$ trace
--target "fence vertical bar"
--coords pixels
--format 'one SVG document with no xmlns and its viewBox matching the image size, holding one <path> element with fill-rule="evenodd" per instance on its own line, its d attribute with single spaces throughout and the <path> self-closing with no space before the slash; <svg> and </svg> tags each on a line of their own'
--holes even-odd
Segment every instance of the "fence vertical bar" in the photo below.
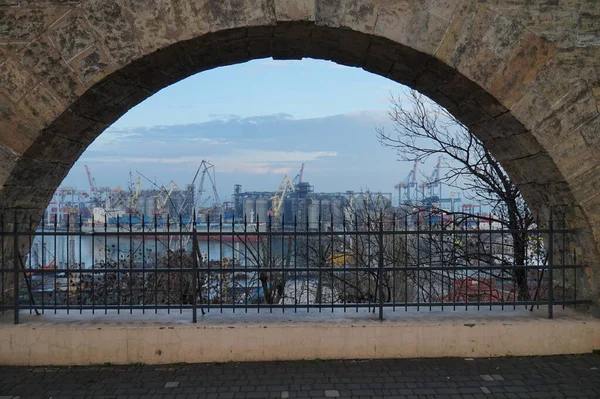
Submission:
<svg viewBox="0 0 600 399">
<path fill-rule="evenodd" d="M 554 237 L 553 214 L 553 208 L 550 206 L 549 231 L 548 258 L 548 318 L 551 319 L 553 318 L 553 304 L 554 300 L 553 293 L 553 281 L 554 245 Z"/>
<path fill-rule="evenodd" d="M 19 324 L 19 268 L 19 262 L 18 233 L 17 212 L 15 211 L 14 219 L 13 234 L 13 270 L 14 274 L 13 277 L 14 281 L 13 286 L 14 291 L 13 292 L 14 320 L 14 324 Z"/>
<path fill-rule="evenodd" d="M 384 300 L 383 296 L 384 260 L 384 253 L 383 220 L 383 211 L 380 215 L 379 228 L 379 273 L 378 282 L 379 304 L 379 320 L 382 321 L 383 319 L 383 314 Z"/>
</svg>

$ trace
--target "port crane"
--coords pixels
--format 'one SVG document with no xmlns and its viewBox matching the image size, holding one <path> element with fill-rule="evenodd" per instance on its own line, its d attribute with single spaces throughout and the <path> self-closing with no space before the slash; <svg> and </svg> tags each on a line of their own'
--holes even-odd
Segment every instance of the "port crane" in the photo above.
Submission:
<svg viewBox="0 0 600 399">
<path fill-rule="evenodd" d="M 132 214 L 137 214 L 137 204 L 141 191 L 141 179 L 138 175 L 138 177 L 135 184 L 131 184 L 130 189 L 130 194 L 129 213 Z"/>
<path fill-rule="evenodd" d="M 95 180 L 93 177 L 89 168 L 87 165 L 84 165 L 90 188 L 90 193 L 92 196 L 93 197 L 97 192 L 97 188 Z"/>
<path fill-rule="evenodd" d="M 399 206 L 403 206 L 403 197 L 405 202 L 409 203 L 412 201 L 416 202 L 417 198 L 416 199 L 418 184 L 416 178 L 419 159 L 418 158 L 414 160 L 413 168 L 412 169 L 404 180 L 396 185 L 395 184 L 395 188 L 398 189 L 399 197 Z M 411 188 L 414 189 L 411 195 Z M 404 191 L 404 196 L 402 195 Z"/>
<path fill-rule="evenodd" d="M 300 171 L 294 178 L 292 182 L 292 183 L 294 186 L 294 188 L 297 184 L 302 183 L 303 175 L 305 164 L 306 163 L 302 163 L 302 165 Z"/>
<path fill-rule="evenodd" d="M 203 196 L 205 192 L 204 185 L 207 175 L 211 185 L 213 193 L 213 204 L 212 208 L 216 210 L 220 210 L 221 206 L 221 202 L 218 193 L 216 183 L 216 174 L 214 165 L 209 162 L 203 159 L 198 170 L 202 172 L 201 176 L 197 194 L 196 200 L 194 204 L 194 209 L 195 209 L 202 204 Z"/>
<path fill-rule="evenodd" d="M 274 196 L 269 199 L 272 201 L 271 214 L 275 219 L 278 219 L 286 196 L 288 192 L 288 190 L 295 191 L 294 183 L 286 174 Z M 299 175 L 300 176 L 299 180 L 301 181 L 302 170 Z"/>
<path fill-rule="evenodd" d="M 424 183 L 422 188 L 423 196 L 427 195 L 430 198 L 437 197 L 441 199 L 442 195 L 442 184 L 440 180 L 440 172 L 441 168 L 442 156 L 439 156 L 436 166 L 433 172 L 429 178 L 428 178 L 426 183 Z"/>
<path fill-rule="evenodd" d="M 168 210 L 167 204 L 170 199 L 173 192 L 176 188 L 180 189 L 176 182 L 172 180 L 165 186 L 161 187 L 161 191 L 159 193 L 156 197 L 156 201 L 155 214 L 161 214 L 165 213 L 165 208 L 167 208 L 167 214 Z"/>
</svg>

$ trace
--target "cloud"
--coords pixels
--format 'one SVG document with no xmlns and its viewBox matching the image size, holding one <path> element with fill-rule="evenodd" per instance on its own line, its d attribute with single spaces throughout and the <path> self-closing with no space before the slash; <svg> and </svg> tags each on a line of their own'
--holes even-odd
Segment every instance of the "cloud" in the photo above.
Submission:
<svg viewBox="0 0 600 399">
<path fill-rule="evenodd" d="M 92 163 L 103 163 L 107 164 L 122 163 L 134 164 L 179 165 L 183 164 L 192 165 L 199 165 L 204 159 L 208 159 L 214 164 L 220 173 L 267 174 L 288 174 L 292 169 L 289 164 L 293 163 L 295 168 L 299 162 L 314 161 L 326 157 L 336 157 L 338 152 L 326 151 L 305 152 L 299 151 L 278 151 L 256 150 L 243 150 L 237 149 L 228 154 L 204 157 L 198 156 L 184 156 L 144 157 L 135 156 L 123 157 L 102 157 L 84 158 L 85 162 Z"/>
<path fill-rule="evenodd" d="M 200 137 L 192 137 L 187 139 L 187 140 L 197 142 L 199 142 L 206 145 L 223 145 L 230 144 L 230 142 L 226 140 L 222 139 L 215 139 Z"/>
<path fill-rule="evenodd" d="M 104 150 L 98 147 L 111 146 L 121 142 L 130 141 L 134 141 L 130 139 L 137 138 L 143 135 L 140 133 L 131 132 L 126 130 L 112 130 L 108 129 L 95 139 L 93 145 L 88 148 L 88 151 L 97 151 Z"/>
</svg>

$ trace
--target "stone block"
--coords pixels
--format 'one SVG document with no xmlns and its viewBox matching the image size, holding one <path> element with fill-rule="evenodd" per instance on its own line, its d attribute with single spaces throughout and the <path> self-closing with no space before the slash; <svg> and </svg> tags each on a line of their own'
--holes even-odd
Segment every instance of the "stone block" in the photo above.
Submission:
<svg viewBox="0 0 600 399">
<path fill-rule="evenodd" d="M 464 2 L 463 0 L 425 0 L 421 2 L 423 8 L 427 9 L 430 13 L 435 15 L 443 19 L 450 21 L 452 20 L 456 11 L 460 4 Z"/>
<path fill-rule="evenodd" d="M 316 0 L 316 7 L 315 22 L 316 26 L 339 27 L 347 28 L 358 32 L 369 33 L 373 33 L 378 16 L 378 9 L 374 2 L 362 0 L 336 0 L 332 1 L 320 0 Z"/>
<path fill-rule="evenodd" d="M 498 100 L 488 93 L 484 92 L 475 98 L 475 100 L 486 112 L 491 118 L 495 118 L 501 115 L 506 113 L 508 110 L 498 102 Z"/>
<path fill-rule="evenodd" d="M 518 186 L 528 204 L 534 208 L 541 208 L 550 205 L 572 204 L 574 200 L 569 185 L 565 180 L 541 184 L 537 183 L 523 183 Z"/>
<path fill-rule="evenodd" d="M 580 174 L 596 165 L 598 162 L 589 148 L 587 143 L 580 132 L 576 131 L 569 135 L 562 141 L 553 147 L 549 153 L 564 177 L 569 180 L 574 176 Z"/>
<path fill-rule="evenodd" d="M 124 0 L 123 5 L 129 20 L 133 21 L 137 37 L 144 52 L 151 52 L 182 40 L 188 40 L 208 32 L 210 28 L 207 19 L 202 17 L 195 3 L 177 0 L 173 1 L 157 0 Z"/>
<path fill-rule="evenodd" d="M 93 45 L 96 40 L 91 27 L 87 22 L 81 12 L 77 11 L 73 11 L 68 14 L 52 27 L 48 34 L 53 43 L 60 52 L 63 58 L 68 62 Z"/>
<path fill-rule="evenodd" d="M 62 181 L 70 169 L 70 165 L 61 164 L 54 162 L 37 160 L 35 159 L 20 157 L 14 168 L 13 172 L 10 177 L 6 180 L 5 185 L 13 187 L 33 187 L 45 190 L 55 190 Z M 24 202 L 29 200 L 27 197 L 29 193 L 23 191 L 21 201 L 17 207 L 25 207 Z M 33 202 L 30 207 L 39 207 L 40 200 Z"/>
<path fill-rule="evenodd" d="M 50 134 L 59 136 L 71 140 L 79 141 L 81 143 L 88 146 L 99 134 L 109 126 L 109 124 L 104 124 L 77 114 L 70 109 L 58 116 L 55 120 L 45 131 Z"/>
<path fill-rule="evenodd" d="M 258 59 L 271 57 L 275 58 L 274 45 L 274 39 L 270 37 L 266 38 L 256 38 L 249 41 L 247 49 L 250 56 L 254 59 Z M 282 44 L 281 48 L 287 49 L 287 46 L 283 45 Z M 300 59 L 302 56 L 301 54 L 298 58 L 297 56 L 296 59 Z M 290 58 L 294 58 L 292 55 Z"/>
<path fill-rule="evenodd" d="M 28 41 L 33 39 L 40 35 L 56 20 L 70 10 L 66 7 L 39 7 L 32 3 L 32 7 L 26 6 L 22 7 L 0 8 L 0 42 L 17 41 Z"/>
<path fill-rule="evenodd" d="M 472 1 L 463 1 L 454 11 L 452 21 L 448 27 L 443 39 L 440 43 L 434 54 L 436 58 L 453 67 L 457 66 L 460 62 L 466 41 L 469 36 L 469 32 L 477 12 L 478 7 L 476 3 Z"/>
<path fill-rule="evenodd" d="M 379 58 L 385 58 L 390 57 L 394 62 L 393 68 L 389 72 L 389 78 L 402 83 L 406 82 L 418 87 L 421 92 L 426 93 L 448 78 L 442 71 L 444 67 L 439 65 L 426 54 L 401 44 L 397 44 L 387 40 L 383 43 L 377 41 L 373 38 L 368 52 L 373 53 L 377 52 Z M 434 83 L 426 81 L 429 75 Z M 418 77 L 421 77 L 421 81 L 417 82 Z"/>
<path fill-rule="evenodd" d="M 36 83 L 36 77 L 16 59 L 10 59 L 1 65 L 0 66 L 0 90 L 14 102 L 18 102 L 27 92 L 31 90 Z"/>
<path fill-rule="evenodd" d="M 42 132 L 32 145 L 27 150 L 24 154 L 25 157 L 47 162 L 66 164 L 69 168 L 79 158 L 87 146 L 79 141 L 70 140 L 54 134 L 50 131 Z"/>
<path fill-rule="evenodd" d="M 581 125 L 577 131 L 582 135 L 586 142 L 590 150 L 596 157 L 600 159 L 600 140 L 600 115 L 599 115 Z"/>
<path fill-rule="evenodd" d="M 199 15 L 209 23 L 209 28 L 211 32 L 215 32 L 223 30 L 238 28 L 246 25 L 247 18 L 245 8 L 246 0 L 226 0 L 216 2 L 210 1 L 206 1 L 201 5 L 199 7 Z"/>
<path fill-rule="evenodd" d="M 273 26 L 276 24 L 276 9 L 273 0 L 246 0 L 245 11 L 246 9 L 246 27 L 250 27 L 270 25 Z"/>
<path fill-rule="evenodd" d="M 314 27 L 313 23 L 305 23 L 298 24 L 286 23 L 280 23 L 275 27 L 273 29 L 272 52 L 273 59 L 300 59 L 307 55 L 312 30 Z M 250 44 L 254 43 L 254 39 L 251 39 Z"/>
<path fill-rule="evenodd" d="M 318 26 L 325 26 L 333 28 L 342 26 L 343 21 L 339 11 L 343 9 L 344 0 L 333 0 L 329 1 L 323 0 L 315 0 L 315 24 Z"/>
<path fill-rule="evenodd" d="M 573 176 L 570 182 L 570 187 L 573 193 L 575 200 L 579 203 L 585 202 L 596 195 L 600 192 L 600 165 L 596 165 L 574 177 Z"/>
<path fill-rule="evenodd" d="M 7 210 L 18 210 L 21 215 L 23 210 L 27 210 L 29 214 L 37 215 L 41 216 L 41 212 L 39 209 L 39 202 L 49 203 L 56 189 L 48 188 L 43 188 L 36 186 L 19 186 L 5 185 L 0 188 L 0 209 Z M 56 184 L 60 184 L 60 180 L 53 180 Z"/>
<path fill-rule="evenodd" d="M 525 133 L 499 138 L 492 138 L 484 141 L 484 145 L 492 154 L 496 159 L 502 163 L 539 154 L 541 153 L 541 147 L 535 143 L 535 141 L 529 133 Z"/>
<path fill-rule="evenodd" d="M 0 165 L 3 165 L 0 169 L 0 187 L 4 185 L 9 180 L 12 173 L 16 165 L 20 155 L 18 154 L 8 146 L 0 142 Z M 2 204 L 3 199 L 0 199 L 0 204 Z"/>
<path fill-rule="evenodd" d="M 95 84 L 101 80 L 114 70 L 108 57 L 100 47 L 94 45 L 82 53 L 70 63 L 78 74 L 81 81 L 88 86 Z"/>
<path fill-rule="evenodd" d="M 315 0 L 274 0 L 276 17 L 277 23 L 284 21 L 315 21 L 315 12 L 316 4 Z"/>
<path fill-rule="evenodd" d="M 37 79 L 44 81 L 60 99 L 68 103 L 77 99 L 85 90 L 85 88 L 62 58 L 56 48 L 51 44 L 50 40 L 46 37 L 33 42 L 19 54 L 19 56 L 23 64 L 34 72 Z"/>
<path fill-rule="evenodd" d="M 557 53 L 557 49 L 556 45 L 528 31 L 521 39 L 518 44 L 514 48 L 511 55 L 500 70 L 494 76 L 490 81 L 489 90 L 490 94 L 494 95 L 507 108 L 512 106 L 524 94 L 528 87 L 537 76 L 544 65 Z"/>
<path fill-rule="evenodd" d="M 434 54 L 440 45 L 450 24 L 450 22 L 431 13 L 426 9 L 419 7 L 412 7 L 406 10 L 405 2 L 401 1 L 391 5 L 381 5 L 378 11 L 377 21 L 373 33 L 380 36 L 387 38 L 401 44 L 407 45 L 415 50 L 428 54 Z"/>
<path fill-rule="evenodd" d="M 95 34 L 100 38 L 102 44 L 107 51 L 110 58 L 117 66 L 122 66 L 141 55 L 141 49 L 132 24 L 128 18 L 125 9 L 118 0 L 89 0 L 82 3 L 81 7 L 93 29 Z"/>
<path fill-rule="evenodd" d="M 463 104 L 481 97 L 484 92 L 482 88 L 472 81 L 460 73 L 458 73 L 437 89 L 459 106 Z"/>
<path fill-rule="evenodd" d="M 56 95 L 49 90 L 42 82 L 38 86 L 22 99 L 18 105 L 24 114 L 28 116 L 28 120 L 31 121 L 32 125 L 39 129 L 42 129 L 50 125 L 64 109 L 63 104 L 57 99 Z"/>
<path fill-rule="evenodd" d="M 4 148 L 10 148 L 16 154 L 22 154 L 35 139 L 38 133 L 38 129 L 35 124 L 36 120 L 30 118 L 26 115 L 13 103 L 5 97 L 0 94 L 0 141 Z"/>
<path fill-rule="evenodd" d="M 501 138 L 525 133 L 527 130 L 512 114 L 507 112 L 496 117 L 485 120 L 476 124 L 477 128 L 485 130 L 490 137 L 497 138 Z"/>
<path fill-rule="evenodd" d="M 534 155 L 509 161 L 503 161 L 502 165 L 509 175 L 515 184 L 532 183 L 545 184 L 560 181 L 564 181 L 563 177 L 560 173 L 553 161 L 548 154 L 544 153 Z"/>
<path fill-rule="evenodd" d="M 544 147 L 549 150 L 558 143 L 562 141 L 571 133 L 576 129 L 593 119 L 599 114 L 596 105 L 596 100 L 589 86 L 584 82 L 580 81 L 572 85 L 571 90 L 562 97 L 561 100 L 551 106 L 553 113 L 533 129 L 532 132 Z"/>
</svg>

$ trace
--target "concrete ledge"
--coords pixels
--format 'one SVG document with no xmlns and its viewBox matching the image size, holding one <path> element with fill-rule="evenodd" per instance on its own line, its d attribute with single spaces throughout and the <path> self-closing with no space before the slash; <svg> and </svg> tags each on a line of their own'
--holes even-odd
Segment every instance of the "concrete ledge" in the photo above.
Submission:
<svg viewBox="0 0 600 399">
<path fill-rule="evenodd" d="M 0 365 L 86 365 L 107 363 L 126 364 L 141 362 L 150 364 L 313 359 L 354 359 L 436 357 L 478 357 L 544 355 L 587 353 L 600 347 L 600 320 L 567 310 L 556 310 L 554 320 L 547 320 L 545 308 L 534 311 L 430 311 L 387 312 L 385 321 L 379 322 L 373 314 L 365 311 L 347 313 L 326 311 L 321 314 L 281 312 L 253 314 L 212 312 L 200 318 L 197 324 L 191 324 L 191 314 L 129 314 L 125 312 L 93 315 L 89 313 L 67 315 L 63 313 L 38 316 L 22 315 L 23 324 L 10 325 L 10 314 L 0 318 Z"/>
</svg>

